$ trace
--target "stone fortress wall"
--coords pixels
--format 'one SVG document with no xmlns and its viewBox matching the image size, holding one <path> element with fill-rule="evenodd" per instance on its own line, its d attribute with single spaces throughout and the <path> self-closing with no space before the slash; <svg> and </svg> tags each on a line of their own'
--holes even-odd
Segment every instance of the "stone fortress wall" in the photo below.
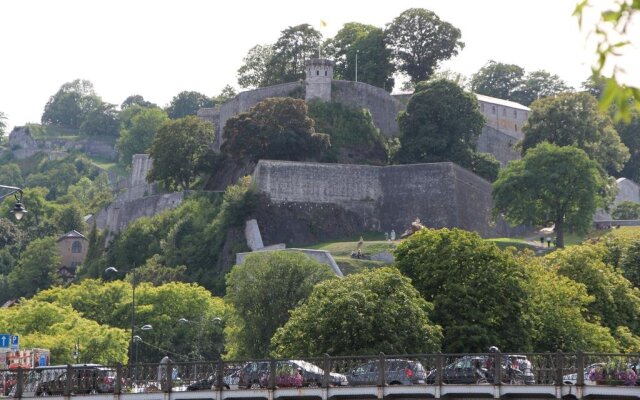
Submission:
<svg viewBox="0 0 640 400">
<path fill-rule="evenodd" d="M 491 220 L 491 184 L 478 176 L 452 163 L 413 164 L 382 167 L 375 166 L 313 163 L 261 160 L 257 164 L 253 177 L 257 188 L 276 203 L 327 203 L 336 204 L 359 215 L 364 220 L 362 230 L 389 231 L 393 228 L 399 234 L 416 218 L 420 218 L 425 226 L 436 228 L 453 227 L 475 231 L 485 237 L 510 235 L 508 227 L 503 223 L 494 224 Z"/>
<path fill-rule="evenodd" d="M 219 107 L 200 109 L 197 116 L 214 123 L 216 137 L 214 148 L 219 150 L 223 140 L 222 129 L 229 118 L 241 112 L 247 111 L 258 102 L 270 97 L 290 96 L 304 90 L 306 101 L 317 100 L 337 102 L 355 107 L 369 109 L 375 126 L 387 137 L 395 137 L 399 135 L 397 119 L 399 112 L 405 110 L 409 95 L 391 95 L 383 89 L 361 82 L 333 80 L 333 62 L 326 59 L 313 59 L 305 61 L 306 80 L 251 90 L 240 93 Z M 476 94 L 482 112 L 486 120 L 486 124 L 477 142 L 477 151 L 492 153 L 504 167 L 509 161 L 520 158 L 520 153 L 514 149 L 514 145 L 523 138 L 522 126 L 528 118 L 529 108 L 514 102 Z"/>
<path fill-rule="evenodd" d="M 9 145 L 13 154 L 16 159 L 24 159 L 30 157 L 39 152 L 45 152 L 50 153 L 58 151 L 68 152 L 75 151 L 81 151 L 91 156 L 99 157 L 108 160 L 117 160 L 118 154 L 113 145 L 89 138 L 77 140 L 55 139 L 35 139 L 29 131 L 28 127 L 15 127 L 9 135 Z"/>
</svg>

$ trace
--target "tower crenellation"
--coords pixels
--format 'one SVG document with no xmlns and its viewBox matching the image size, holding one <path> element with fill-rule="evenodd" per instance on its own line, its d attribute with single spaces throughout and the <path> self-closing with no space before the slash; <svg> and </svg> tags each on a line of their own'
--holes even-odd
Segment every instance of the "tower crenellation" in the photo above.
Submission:
<svg viewBox="0 0 640 400">
<path fill-rule="evenodd" d="M 305 100 L 307 101 L 317 99 L 324 101 L 331 101 L 331 83 L 333 79 L 334 62 L 330 60 L 317 58 L 313 59 L 305 60 L 306 86 L 306 91 Z"/>
</svg>

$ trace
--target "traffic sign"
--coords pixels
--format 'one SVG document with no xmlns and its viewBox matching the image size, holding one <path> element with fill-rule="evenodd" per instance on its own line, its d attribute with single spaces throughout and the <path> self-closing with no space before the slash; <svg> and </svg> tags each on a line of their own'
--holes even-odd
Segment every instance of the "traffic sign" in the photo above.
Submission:
<svg viewBox="0 0 640 400">
<path fill-rule="evenodd" d="M 47 355 L 40 355 L 39 360 L 39 366 L 43 366 L 47 365 L 46 356 Z"/>
<path fill-rule="evenodd" d="M 0 348 L 6 348 L 10 347 L 10 339 L 11 335 L 10 334 L 6 334 L 2 333 L 4 334 L 0 334 Z"/>
<path fill-rule="evenodd" d="M 19 349 L 19 335 L 11 335 L 10 338 L 10 347 L 15 350 Z"/>
</svg>

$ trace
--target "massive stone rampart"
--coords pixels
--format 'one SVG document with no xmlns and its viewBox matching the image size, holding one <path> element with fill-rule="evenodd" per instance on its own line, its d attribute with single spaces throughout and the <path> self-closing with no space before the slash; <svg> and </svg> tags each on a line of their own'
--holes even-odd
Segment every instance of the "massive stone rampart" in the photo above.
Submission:
<svg viewBox="0 0 640 400">
<path fill-rule="evenodd" d="M 374 124 L 385 136 L 390 137 L 398 136 L 399 130 L 397 120 L 398 113 L 406 108 L 405 104 L 392 96 L 384 89 L 360 82 L 333 80 L 331 89 L 332 101 L 358 108 L 367 108 L 371 113 Z"/>
<path fill-rule="evenodd" d="M 228 119 L 242 112 L 248 111 L 252 107 L 261 101 L 271 97 L 291 97 L 298 91 L 302 92 L 304 86 L 304 82 L 293 82 L 241 92 L 237 95 L 220 106 L 212 109 L 202 109 L 198 111 L 198 116 L 213 123 L 216 136 L 214 146 L 218 151 L 223 141 L 222 138 L 223 129 Z"/>
<path fill-rule="evenodd" d="M 400 233 L 416 218 L 420 218 L 425 226 L 437 228 L 454 227 L 475 231 L 486 237 L 509 235 L 508 227 L 503 223 L 493 224 L 491 218 L 491 184 L 478 176 L 452 163 L 439 163 L 381 167 L 358 165 L 329 164 L 260 160 L 254 172 L 254 180 L 258 189 L 269 197 L 273 203 L 328 204 L 337 205 L 358 215 L 363 221 L 362 230 L 395 231 Z"/>
<path fill-rule="evenodd" d="M 113 145 L 97 140 L 86 138 L 74 140 L 54 138 L 38 139 L 33 138 L 27 127 L 17 127 L 9 134 L 9 145 L 15 158 L 20 159 L 28 158 L 39 152 L 45 152 L 49 153 L 62 150 L 67 152 L 79 150 L 91 156 L 103 158 L 109 160 L 117 160 L 118 154 Z"/>
<path fill-rule="evenodd" d="M 515 147 L 520 139 L 491 127 L 487 125 L 485 125 L 480 136 L 478 138 L 476 146 L 476 151 L 484 153 L 489 153 L 495 156 L 498 161 L 500 162 L 502 167 L 506 167 L 509 161 L 521 159 L 520 152 Z"/>
</svg>

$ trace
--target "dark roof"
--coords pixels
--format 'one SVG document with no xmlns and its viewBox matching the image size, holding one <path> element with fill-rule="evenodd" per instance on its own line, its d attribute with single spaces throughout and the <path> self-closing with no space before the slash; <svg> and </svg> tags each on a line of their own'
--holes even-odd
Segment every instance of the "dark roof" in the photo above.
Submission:
<svg viewBox="0 0 640 400">
<path fill-rule="evenodd" d="M 57 239 L 57 242 L 61 241 L 61 240 L 69 238 L 82 239 L 87 240 L 85 236 L 75 230 L 71 230 L 73 231 L 68 232 Z"/>
</svg>

